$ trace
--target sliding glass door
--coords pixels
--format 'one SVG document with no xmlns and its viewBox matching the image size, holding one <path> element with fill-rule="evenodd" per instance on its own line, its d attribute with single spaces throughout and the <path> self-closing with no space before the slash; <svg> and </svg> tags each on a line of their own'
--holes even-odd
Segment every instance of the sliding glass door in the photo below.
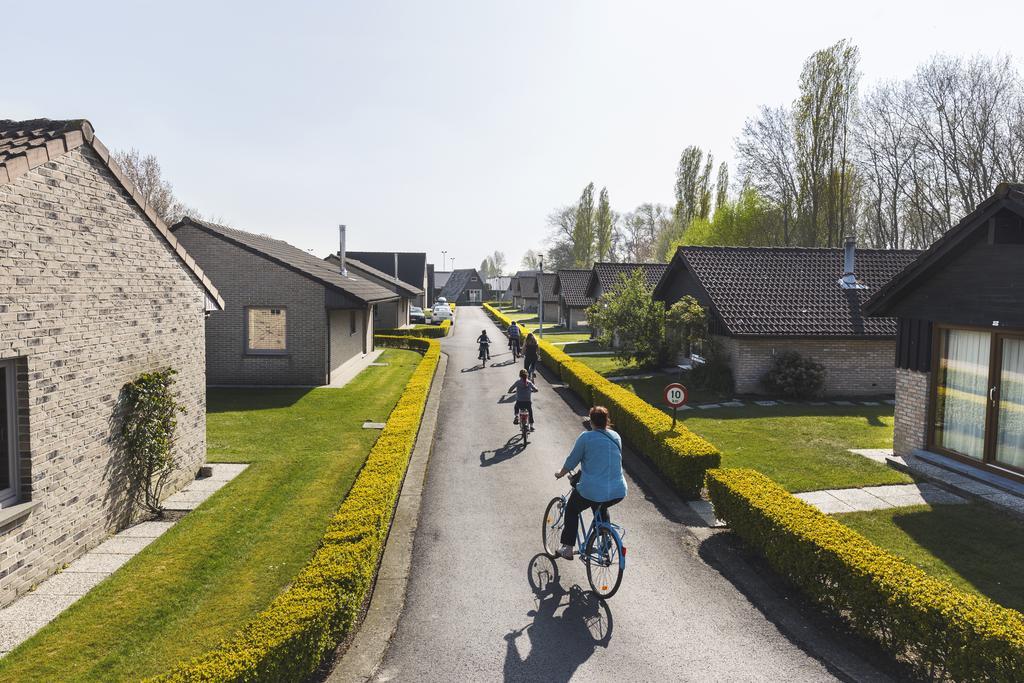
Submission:
<svg viewBox="0 0 1024 683">
<path fill-rule="evenodd" d="M 1024 470 L 1024 337 L 1000 337 L 1000 351 L 1001 361 L 999 370 L 998 397 L 998 409 L 996 415 L 994 457 L 997 464 Z"/>
<path fill-rule="evenodd" d="M 991 340 L 990 333 L 977 331 L 953 329 L 941 329 L 939 343 L 939 356 L 936 392 L 934 441 L 942 448 L 979 461 L 984 459 L 987 404 L 988 400 Z"/>
<path fill-rule="evenodd" d="M 938 328 L 938 353 L 935 378 L 932 445 L 938 449 L 980 463 L 1024 471 L 1024 336 L 977 330 Z"/>
</svg>

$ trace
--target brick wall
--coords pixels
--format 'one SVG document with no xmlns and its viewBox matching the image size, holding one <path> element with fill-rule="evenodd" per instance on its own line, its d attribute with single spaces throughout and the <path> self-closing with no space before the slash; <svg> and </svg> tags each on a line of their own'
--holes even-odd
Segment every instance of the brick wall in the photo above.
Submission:
<svg viewBox="0 0 1024 683">
<path fill-rule="evenodd" d="M 208 317 L 206 331 L 207 381 L 212 385 L 294 385 L 317 386 L 325 383 L 327 376 L 327 315 L 325 307 L 324 287 L 308 278 L 252 252 L 223 240 L 189 224 L 182 224 L 174 234 L 216 285 L 225 302 L 225 310 Z M 286 355 L 247 354 L 245 348 L 246 306 L 280 307 L 286 310 Z"/>
<path fill-rule="evenodd" d="M 193 478 L 205 458 L 204 290 L 88 146 L 81 147 L 0 187 L 0 359 L 17 358 L 22 495 L 38 503 L 28 517 L 0 528 L 0 605 L 6 603 L 128 522 L 124 474 L 114 438 L 119 428 L 116 412 L 120 389 L 140 373 L 170 366 L 178 371 L 176 389 L 188 412 L 179 418 L 175 454 L 180 468 L 164 493 L 169 495 Z"/>
<path fill-rule="evenodd" d="M 907 455 L 917 449 L 926 448 L 927 438 L 928 404 L 930 397 L 930 373 L 898 368 L 896 372 L 896 402 L 894 424 L 894 451 L 896 455 Z"/>
<path fill-rule="evenodd" d="M 815 339 L 747 339 L 731 337 L 716 337 L 730 357 L 737 393 L 764 393 L 760 380 L 770 367 L 775 355 L 784 351 L 793 350 L 825 366 L 826 370 L 825 394 L 829 396 L 847 396 L 892 394 L 895 390 L 895 340 Z"/>
</svg>

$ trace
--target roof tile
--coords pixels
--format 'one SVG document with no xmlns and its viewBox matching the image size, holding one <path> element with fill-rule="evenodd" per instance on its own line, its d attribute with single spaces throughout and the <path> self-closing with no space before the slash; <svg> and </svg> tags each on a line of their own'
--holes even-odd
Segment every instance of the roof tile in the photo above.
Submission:
<svg viewBox="0 0 1024 683">
<path fill-rule="evenodd" d="M 580 270 L 568 269 L 557 271 L 557 286 L 559 295 L 565 302 L 567 306 L 575 308 L 588 307 L 593 304 L 593 299 L 586 295 L 592 275 L 593 270 Z"/>
</svg>

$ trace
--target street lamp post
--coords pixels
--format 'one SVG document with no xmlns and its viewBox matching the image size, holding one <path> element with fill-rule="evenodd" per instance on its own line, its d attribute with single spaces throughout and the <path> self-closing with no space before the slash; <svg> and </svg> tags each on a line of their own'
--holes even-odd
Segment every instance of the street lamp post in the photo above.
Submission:
<svg viewBox="0 0 1024 683">
<path fill-rule="evenodd" d="M 537 283 L 538 283 L 539 305 L 539 311 L 538 316 L 539 320 L 538 333 L 541 339 L 544 335 L 543 327 L 544 319 L 543 281 L 543 257 L 541 254 L 539 261 L 539 271 Z"/>
</svg>

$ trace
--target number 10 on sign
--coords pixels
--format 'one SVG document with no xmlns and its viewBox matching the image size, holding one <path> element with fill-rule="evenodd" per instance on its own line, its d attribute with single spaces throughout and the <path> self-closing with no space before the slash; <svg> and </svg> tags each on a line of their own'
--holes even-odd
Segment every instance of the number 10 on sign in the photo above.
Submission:
<svg viewBox="0 0 1024 683">
<path fill-rule="evenodd" d="M 686 404 L 688 397 L 688 391 L 682 384 L 676 383 L 671 383 L 665 387 L 664 396 L 666 404 L 673 409 L 673 418 L 672 429 L 674 430 L 676 422 L 677 412 L 679 408 Z"/>
</svg>

